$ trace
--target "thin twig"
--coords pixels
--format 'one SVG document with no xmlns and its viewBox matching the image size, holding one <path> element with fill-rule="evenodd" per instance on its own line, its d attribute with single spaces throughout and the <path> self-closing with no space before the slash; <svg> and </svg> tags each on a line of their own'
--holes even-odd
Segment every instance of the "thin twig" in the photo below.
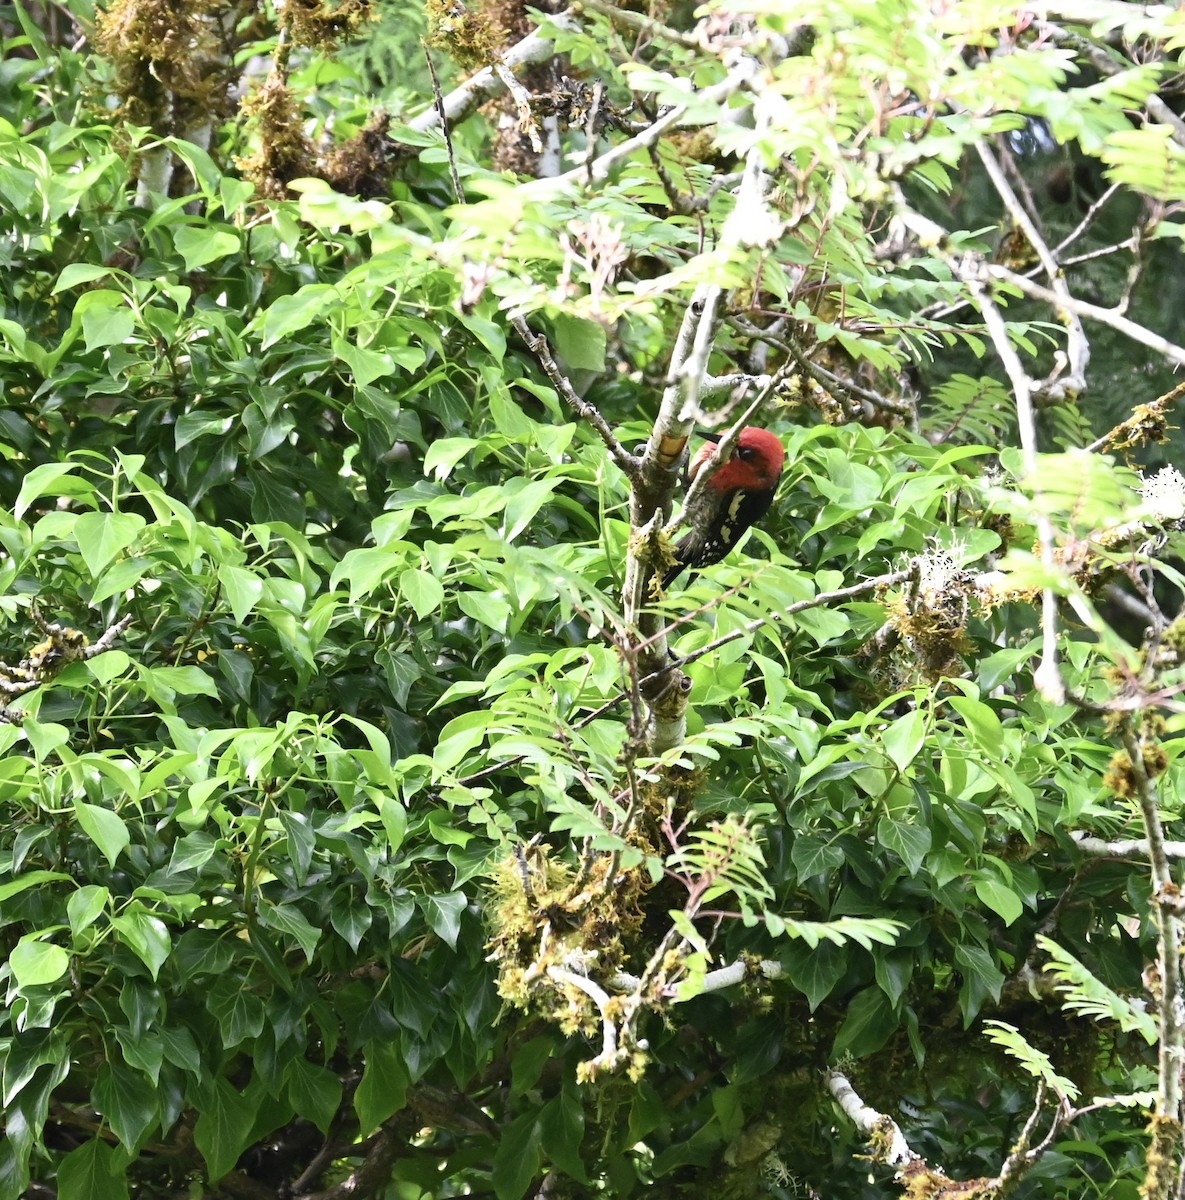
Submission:
<svg viewBox="0 0 1185 1200">
<path fill-rule="evenodd" d="M 632 480 L 637 477 L 641 461 L 626 449 L 617 438 L 608 422 L 596 407 L 579 396 L 556 362 L 545 337 L 532 331 L 525 317 L 512 312 L 510 321 L 560 394 L 572 409 L 595 429 L 618 467 Z"/>
<path fill-rule="evenodd" d="M 845 600 L 904 582 L 914 575 L 916 568 L 912 563 L 908 568 L 891 572 L 833 592 L 820 593 L 815 597 L 794 603 L 784 608 L 749 621 L 700 648 L 674 660 L 654 673 L 655 678 L 669 671 L 682 668 L 746 635 L 756 632 L 766 625 L 776 623 L 803 611 L 823 605 Z M 653 681 L 650 676 L 642 680 L 643 686 Z"/>
<path fill-rule="evenodd" d="M 1009 338 L 1006 322 L 985 281 L 984 272 L 997 270 L 973 255 L 959 258 L 949 250 L 949 233 L 935 222 L 911 209 L 898 187 L 895 197 L 897 212 L 903 223 L 944 261 L 953 274 L 965 284 L 981 313 L 990 338 L 1012 386 L 1015 401 L 1024 470 L 1033 488 L 1039 490 L 1035 413 L 1033 401 L 1034 386 Z M 1052 587 L 1042 589 L 1042 660 L 1033 678 L 1039 692 L 1054 703 L 1065 702 L 1065 686 L 1057 665 L 1057 600 Z M 1051 573 L 1055 568 L 1053 520 L 1043 511 L 1038 511 L 1035 521 L 1043 566 Z M 1043 288 L 1047 302 L 1064 307 L 1068 304 L 1065 297 Z M 1025 287 L 1036 287 L 1024 279 Z"/>
<path fill-rule="evenodd" d="M 443 105 L 446 119 L 455 124 L 486 101 L 503 93 L 506 89 L 505 81 L 491 65 L 478 72 L 445 96 Z M 552 58 L 555 54 L 555 42 L 536 30 L 509 49 L 502 56 L 499 65 L 508 70 L 514 70 Z M 435 105 L 408 122 L 410 127 L 418 132 L 427 132 L 440 124 L 441 116 Z M 548 17 L 549 23 L 567 32 L 575 32 L 581 28 L 571 9 Z"/>
<path fill-rule="evenodd" d="M 439 78 L 428 46 L 425 41 L 423 48 L 432 83 L 434 99 L 446 147 L 447 157 L 454 194 L 458 203 L 464 203 L 464 196 L 458 171 L 450 124 L 447 116 L 444 98 L 441 89 Z"/>
<path fill-rule="evenodd" d="M 534 180 L 519 186 L 518 193 L 532 199 L 547 198 L 573 185 L 595 186 L 608 178 L 616 164 L 628 158 L 636 151 L 654 144 L 667 130 L 677 126 L 687 114 L 689 105 L 677 105 L 635 136 L 619 144 L 591 162 L 554 177 Z M 749 59 L 744 57 L 722 82 L 693 95 L 697 104 L 709 105 L 720 104 L 746 84 L 758 67 Z"/>
<path fill-rule="evenodd" d="M 1103 208 L 1117 193 L 1120 189 L 1120 184 L 1112 184 L 1089 206 L 1079 223 L 1066 237 L 1053 248 L 1054 257 L 1064 266 L 1069 264 L 1061 261 L 1060 256 L 1071 244 L 1084 234 L 1097 217 Z"/>
</svg>

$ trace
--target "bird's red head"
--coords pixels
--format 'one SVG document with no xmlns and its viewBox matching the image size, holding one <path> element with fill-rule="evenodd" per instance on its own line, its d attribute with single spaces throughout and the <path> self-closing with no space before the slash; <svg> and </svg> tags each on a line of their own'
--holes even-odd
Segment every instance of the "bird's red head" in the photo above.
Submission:
<svg viewBox="0 0 1185 1200">
<path fill-rule="evenodd" d="M 720 493 L 736 490 L 755 491 L 769 491 L 776 487 L 783 468 L 785 453 L 781 440 L 767 430 L 757 427 L 749 426 L 742 429 L 729 458 L 715 473 L 710 482 L 710 487 Z M 715 449 L 714 443 L 706 443 L 696 454 L 690 463 L 689 472 L 692 477 L 702 468 Z"/>
</svg>

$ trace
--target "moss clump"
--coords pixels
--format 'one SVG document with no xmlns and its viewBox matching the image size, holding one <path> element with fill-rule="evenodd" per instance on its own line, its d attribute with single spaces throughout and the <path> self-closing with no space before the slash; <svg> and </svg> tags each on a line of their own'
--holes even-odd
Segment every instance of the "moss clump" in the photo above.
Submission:
<svg viewBox="0 0 1185 1200">
<path fill-rule="evenodd" d="M 248 179 L 254 182 L 262 195 L 276 200 L 287 197 L 287 184 L 293 180 L 309 175 L 314 169 L 315 155 L 311 143 L 305 134 L 292 92 L 279 76 L 272 73 L 262 86 L 243 102 L 243 112 L 256 123 L 260 144 L 255 154 L 238 160 L 238 165 Z"/>
<path fill-rule="evenodd" d="M 328 52 L 332 51 L 342 42 L 356 35 L 365 23 L 376 18 L 369 0 L 345 0 L 332 6 L 321 0 L 286 0 L 283 13 L 284 25 L 295 43 Z"/>
<path fill-rule="evenodd" d="M 500 56 L 506 44 L 505 32 L 484 12 L 471 12 L 458 0 L 427 0 L 428 36 L 426 41 L 429 46 L 445 49 L 462 70 L 475 70 L 487 66 Z"/>
<path fill-rule="evenodd" d="M 404 157 L 406 150 L 389 135 L 391 119 L 388 113 L 378 111 L 356 135 L 333 150 L 326 159 L 323 168 L 323 176 L 337 191 L 366 199 L 387 197 L 392 174 Z"/>
<path fill-rule="evenodd" d="M 1148 1128 L 1151 1140 L 1146 1156 L 1146 1175 L 1138 1193 L 1143 1200 L 1164 1200 L 1175 1192 L 1178 1167 L 1177 1159 L 1182 1140 L 1182 1130 L 1178 1121 L 1166 1115 L 1153 1115 Z"/>
<path fill-rule="evenodd" d="M 165 135 L 178 132 L 199 113 L 204 121 L 227 113 L 227 91 L 233 67 L 233 55 L 218 34 L 230 6 L 226 0 L 115 0 L 109 8 L 96 14 L 95 46 L 114 68 L 123 119 Z"/>
</svg>

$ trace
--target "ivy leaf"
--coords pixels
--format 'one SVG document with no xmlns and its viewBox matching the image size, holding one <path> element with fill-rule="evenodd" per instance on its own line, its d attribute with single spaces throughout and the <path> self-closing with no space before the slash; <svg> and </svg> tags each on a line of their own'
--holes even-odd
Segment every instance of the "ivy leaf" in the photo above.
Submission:
<svg viewBox="0 0 1185 1200">
<path fill-rule="evenodd" d="M 26 934 L 17 944 L 9 955 L 8 963 L 19 987 L 26 988 L 47 985 L 55 982 L 65 974 L 69 967 L 69 955 L 62 947 L 41 940 L 41 934 Z"/>
<path fill-rule="evenodd" d="M 880 987 L 869 987 L 858 993 L 847 1006 L 847 1014 L 833 1042 L 831 1053 L 833 1058 L 846 1054 L 859 1058 L 872 1054 L 885 1044 L 898 1025 L 891 1004 Z"/>
<path fill-rule="evenodd" d="M 301 1057 L 296 1057 L 289 1063 L 286 1073 L 286 1094 L 296 1114 L 310 1120 L 323 1132 L 327 1132 L 341 1104 L 343 1091 L 340 1079 L 325 1067 L 312 1063 Z"/>
<path fill-rule="evenodd" d="M 899 855 L 911 876 L 916 875 L 932 843 L 932 835 L 930 830 L 924 826 L 908 824 L 883 817 L 877 824 L 877 838 L 881 845 Z"/>
<path fill-rule="evenodd" d="M 520 1200 L 537 1174 L 542 1163 L 542 1148 L 538 1114 L 529 1110 L 503 1128 L 494 1158 L 491 1178 L 498 1200 Z"/>
<path fill-rule="evenodd" d="M 125 823 L 116 813 L 102 807 L 75 800 L 74 807 L 79 823 L 83 830 L 101 851 L 111 867 L 130 843 L 130 834 Z"/>
<path fill-rule="evenodd" d="M 361 1080 L 354 1094 L 353 1101 L 359 1120 L 361 1134 L 366 1137 L 391 1116 L 404 1107 L 410 1079 L 403 1057 L 397 1045 L 389 1041 L 371 1041 L 364 1047 L 365 1066 Z"/>
<path fill-rule="evenodd" d="M 57 1200 L 129 1200 L 129 1192 L 124 1172 L 115 1149 L 100 1138 L 94 1138 L 73 1149 L 61 1160 L 57 1170 Z"/>
<path fill-rule="evenodd" d="M 468 901 L 463 891 L 441 895 L 424 895 L 419 898 L 419 904 L 429 926 L 450 948 L 455 947 L 459 931 L 461 915 L 466 909 Z"/>
<path fill-rule="evenodd" d="M 235 1090 L 227 1080 L 218 1077 L 211 1082 L 198 1106 L 198 1117 L 194 1127 L 194 1142 L 207 1164 L 207 1176 L 210 1183 L 216 1183 L 234 1167 L 243 1151 L 251 1141 L 255 1116 L 259 1101 L 258 1097 L 251 1099 Z"/>
<path fill-rule="evenodd" d="M 558 1096 L 543 1106 L 539 1114 L 539 1135 L 542 1148 L 550 1160 L 571 1178 L 581 1183 L 588 1183 L 588 1177 L 580 1152 L 585 1127 L 584 1112 L 577 1096 L 566 1087 Z"/>
<path fill-rule="evenodd" d="M 107 1062 L 99 1066 L 92 1095 L 95 1108 L 107 1121 L 124 1147 L 133 1151 L 158 1117 L 153 1081 L 140 1072 L 118 1063 Z"/>
</svg>

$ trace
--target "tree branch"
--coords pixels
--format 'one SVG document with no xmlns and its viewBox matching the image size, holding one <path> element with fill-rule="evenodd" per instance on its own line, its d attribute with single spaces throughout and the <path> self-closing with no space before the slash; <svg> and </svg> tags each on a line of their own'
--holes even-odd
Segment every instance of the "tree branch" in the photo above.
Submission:
<svg viewBox="0 0 1185 1200">
<path fill-rule="evenodd" d="M 489 66 L 479 71 L 443 98 L 443 118 L 453 124 L 462 120 L 483 103 L 505 92 L 506 84 L 495 66 Z M 505 71 L 511 71 L 550 59 L 555 53 L 555 42 L 536 30 L 505 52 L 498 65 Z M 442 120 L 440 107 L 434 105 L 408 123 L 411 128 L 419 132 L 426 132 L 439 126 Z M 547 18 L 550 23 L 568 32 L 579 31 L 580 25 L 570 9 Z"/>
<path fill-rule="evenodd" d="M 998 264 L 986 263 L 981 270 L 991 279 L 1009 284 L 1030 298 L 1041 300 L 1052 305 L 1061 307 L 1082 317 L 1100 322 L 1138 343 L 1158 352 L 1177 366 L 1185 366 L 1185 349 L 1123 316 L 1114 309 L 1105 309 L 1074 297 L 1063 297 L 1043 286 Z"/>
<path fill-rule="evenodd" d="M 826 1081 L 828 1089 L 845 1114 L 858 1130 L 872 1145 L 874 1160 L 888 1165 L 901 1166 L 922 1161 L 921 1156 L 910 1148 L 901 1129 L 893 1119 L 869 1107 L 855 1090 L 847 1076 L 837 1070 L 833 1069 L 827 1072 Z"/>
</svg>

